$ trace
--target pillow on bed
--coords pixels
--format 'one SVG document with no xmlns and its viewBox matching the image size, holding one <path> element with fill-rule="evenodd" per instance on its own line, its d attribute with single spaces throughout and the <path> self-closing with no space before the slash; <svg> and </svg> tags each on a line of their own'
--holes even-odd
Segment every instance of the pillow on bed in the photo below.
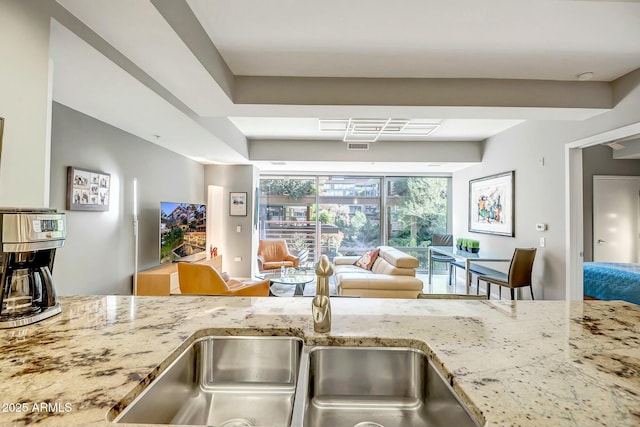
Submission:
<svg viewBox="0 0 640 427">
<path fill-rule="evenodd" d="M 354 265 L 367 270 L 371 270 L 379 254 L 379 249 L 375 249 L 377 250 L 368 251 L 359 258 L 354 264 Z"/>
</svg>

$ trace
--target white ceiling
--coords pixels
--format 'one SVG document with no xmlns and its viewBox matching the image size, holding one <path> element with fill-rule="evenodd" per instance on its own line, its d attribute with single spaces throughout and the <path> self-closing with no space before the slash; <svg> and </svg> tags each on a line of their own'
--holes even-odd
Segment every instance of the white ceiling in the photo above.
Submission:
<svg viewBox="0 0 640 427">
<path fill-rule="evenodd" d="M 326 170 L 361 171 L 451 172 L 467 165 L 453 161 L 429 166 L 408 156 L 405 162 L 339 163 L 332 165 L 301 158 L 299 162 L 251 162 L 245 138 L 259 139 L 342 139 L 342 135 L 319 134 L 318 118 L 405 118 L 440 123 L 440 128 L 422 140 L 445 141 L 481 141 L 526 120 L 545 119 L 581 120 L 606 110 L 597 107 L 515 106 L 486 103 L 443 105 L 434 104 L 370 103 L 317 104 L 312 98 L 301 102 L 238 103 L 228 97 L 229 88 L 210 65 L 218 54 L 235 76 L 381 77 L 576 80 L 576 74 L 590 70 L 597 81 L 610 81 L 640 67 L 640 3 L 620 1 L 455 1 L 443 2 L 419 0 L 375 1 L 229 0 L 173 0 L 169 5 L 194 14 L 196 19 L 179 24 L 167 22 L 167 2 L 119 0 L 57 0 L 63 7 L 53 16 L 62 23 L 52 25 L 52 51 L 55 100 L 147 140 L 204 163 L 254 163 L 264 170 Z M 208 44 L 197 38 L 201 33 Z"/>
<path fill-rule="evenodd" d="M 235 75 L 365 77 L 456 77 L 518 79 L 573 80 L 578 73 L 593 71 L 597 80 L 609 81 L 640 67 L 640 5 L 629 2 L 596 1 L 450 0 L 349 0 L 302 1 L 298 0 L 187 0 Z"/>
</svg>

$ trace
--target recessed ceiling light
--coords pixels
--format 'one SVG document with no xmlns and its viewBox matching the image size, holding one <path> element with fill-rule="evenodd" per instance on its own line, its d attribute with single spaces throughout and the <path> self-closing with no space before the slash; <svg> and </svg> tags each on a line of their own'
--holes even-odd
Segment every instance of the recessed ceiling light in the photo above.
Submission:
<svg viewBox="0 0 640 427">
<path fill-rule="evenodd" d="M 576 76 L 579 81 L 585 81 L 589 80 L 593 78 L 594 74 L 593 72 L 584 72 L 582 73 L 581 73 Z"/>
</svg>

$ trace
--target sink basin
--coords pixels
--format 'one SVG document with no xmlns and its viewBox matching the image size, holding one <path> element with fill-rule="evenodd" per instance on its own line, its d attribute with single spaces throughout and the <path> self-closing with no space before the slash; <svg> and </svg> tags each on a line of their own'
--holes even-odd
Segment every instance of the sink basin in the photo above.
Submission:
<svg viewBox="0 0 640 427">
<path fill-rule="evenodd" d="M 265 426 L 282 427 L 290 425 L 299 368 L 302 343 L 301 339 L 289 337 L 206 337 L 195 342 L 188 348 L 130 404 L 114 419 L 115 423 L 182 424 L 223 427 Z"/>
<path fill-rule="evenodd" d="M 305 427 L 351 427 L 474 426 L 478 425 L 457 397 L 449 385 L 435 369 L 424 353 L 410 348 L 316 347 L 309 350 L 307 355 L 303 356 L 303 363 L 308 368 L 302 367 L 293 425 L 301 425 Z"/>
</svg>

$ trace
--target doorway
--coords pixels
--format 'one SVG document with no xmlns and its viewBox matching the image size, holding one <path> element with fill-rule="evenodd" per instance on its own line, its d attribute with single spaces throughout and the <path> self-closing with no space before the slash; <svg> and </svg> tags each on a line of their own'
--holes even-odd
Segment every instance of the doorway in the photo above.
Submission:
<svg viewBox="0 0 640 427">
<path fill-rule="evenodd" d="M 566 300 L 580 300 L 584 299 L 583 274 L 583 221 L 582 148 L 588 147 L 635 135 L 640 133 L 640 122 L 625 126 L 580 139 L 565 145 L 565 230 L 566 290 Z"/>
</svg>

